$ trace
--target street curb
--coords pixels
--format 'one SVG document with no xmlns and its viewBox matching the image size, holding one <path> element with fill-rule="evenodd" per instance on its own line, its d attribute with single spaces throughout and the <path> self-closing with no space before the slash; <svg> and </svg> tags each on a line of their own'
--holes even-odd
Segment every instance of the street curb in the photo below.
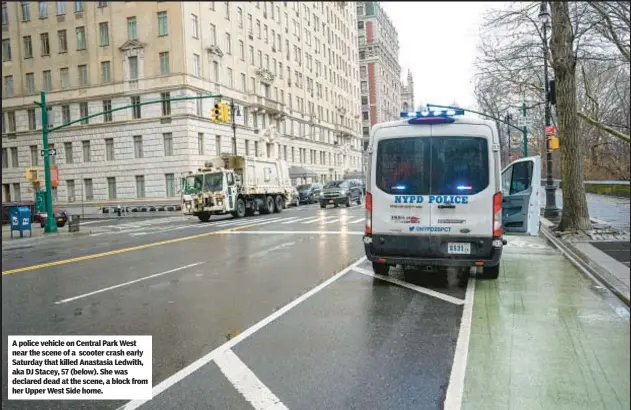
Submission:
<svg viewBox="0 0 631 410">
<path fill-rule="evenodd" d="M 631 307 L 631 299 L 615 285 L 610 279 L 610 274 L 604 269 L 593 262 L 585 255 L 570 245 L 566 244 L 552 233 L 547 226 L 552 225 L 545 218 L 541 217 L 541 221 L 540 232 L 549 243 L 557 249 L 583 274 L 598 284 L 606 288 L 611 292 L 623 303 L 628 307 Z"/>
<path fill-rule="evenodd" d="M 6 241 L 4 240 L 1 248 L 2 252 L 7 251 L 22 249 L 27 249 L 37 245 L 38 243 L 52 241 L 65 241 L 70 239 L 74 239 L 78 237 L 87 236 L 91 234 L 91 230 L 80 232 L 65 235 L 57 234 L 52 236 L 48 235 L 44 235 L 33 237 L 28 237 L 22 238 L 25 240 L 19 240 L 10 244 L 6 245 Z"/>
<path fill-rule="evenodd" d="M 131 219 L 137 219 L 142 218 L 146 219 L 159 218 L 164 218 L 183 215 L 180 211 L 175 211 L 171 212 L 151 213 L 149 212 L 135 213 L 135 215 L 120 216 L 106 216 L 102 214 L 85 215 L 80 219 L 85 220 L 108 220 Z"/>
</svg>

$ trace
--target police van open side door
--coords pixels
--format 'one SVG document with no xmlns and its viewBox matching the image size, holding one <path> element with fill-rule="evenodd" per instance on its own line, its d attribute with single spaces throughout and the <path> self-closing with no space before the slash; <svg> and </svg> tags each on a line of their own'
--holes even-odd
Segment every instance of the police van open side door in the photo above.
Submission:
<svg viewBox="0 0 631 410">
<path fill-rule="evenodd" d="M 538 235 L 539 231 L 541 180 L 541 156 L 533 156 L 520 159 L 510 163 L 501 173 L 502 183 L 503 204 L 502 214 L 503 228 L 506 233 L 525 233 L 529 235 Z"/>
</svg>

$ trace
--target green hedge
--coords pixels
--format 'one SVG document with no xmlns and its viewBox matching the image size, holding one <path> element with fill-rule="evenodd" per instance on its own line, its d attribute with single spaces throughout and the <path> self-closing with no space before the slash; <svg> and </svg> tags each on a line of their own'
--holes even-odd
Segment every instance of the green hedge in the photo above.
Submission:
<svg viewBox="0 0 631 410">
<path fill-rule="evenodd" d="M 585 184 L 585 188 L 586 192 L 597 194 L 628 198 L 631 197 L 631 185 L 605 184 Z"/>
</svg>

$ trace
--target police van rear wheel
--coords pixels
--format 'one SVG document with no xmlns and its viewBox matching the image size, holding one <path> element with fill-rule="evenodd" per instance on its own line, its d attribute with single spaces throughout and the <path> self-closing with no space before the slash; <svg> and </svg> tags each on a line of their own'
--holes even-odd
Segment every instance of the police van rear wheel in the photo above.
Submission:
<svg viewBox="0 0 631 410">
<path fill-rule="evenodd" d="M 373 269 L 374 273 L 379 275 L 386 276 L 390 273 L 389 272 L 390 266 L 384 263 L 381 263 L 373 262 Z"/>
<path fill-rule="evenodd" d="M 499 264 L 495 266 L 484 267 L 481 276 L 481 278 L 486 279 L 491 279 L 493 280 L 498 278 L 499 277 L 500 269 L 500 264 Z"/>
</svg>

